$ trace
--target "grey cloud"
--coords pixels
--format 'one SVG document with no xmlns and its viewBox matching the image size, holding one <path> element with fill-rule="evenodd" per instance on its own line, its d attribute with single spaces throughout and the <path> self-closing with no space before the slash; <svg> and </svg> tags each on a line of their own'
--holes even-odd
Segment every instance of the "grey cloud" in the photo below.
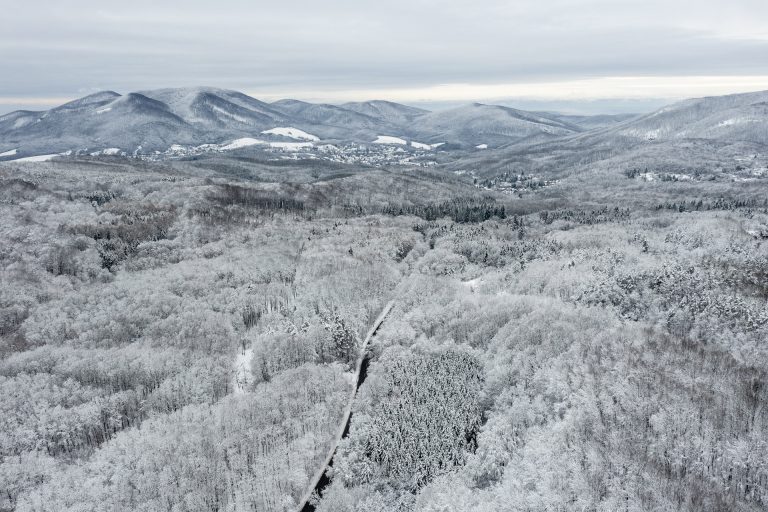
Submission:
<svg viewBox="0 0 768 512">
<path fill-rule="evenodd" d="M 123 91 L 150 87 L 206 84 L 245 89 L 336 89 L 428 86 L 443 83 L 488 83 L 520 80 L 567 79 L 598 76 L 708 74 L 768 75 L 768 3 L 749 0 L 734 0 L 726 10 L 719 1 L 680 1 L 671 6 L 660 0 L 636 1 L 576 0 L 468 1 L 394 0 L 379 3 L 355 1 L 315 2 L 300 0 L 285 3 L 232 1 L 215 5 L 204 1 L 166 2 L 160 5 L 144 0 L 114 5 L 89 0 L 53 4 L 35 0 L 2 11 L 9 17 L 0 33 L 0 55 L 4 71 L 0 77 L 0 96 L 47 96 L 74 95 L 103 87 Z"/>
</svg>

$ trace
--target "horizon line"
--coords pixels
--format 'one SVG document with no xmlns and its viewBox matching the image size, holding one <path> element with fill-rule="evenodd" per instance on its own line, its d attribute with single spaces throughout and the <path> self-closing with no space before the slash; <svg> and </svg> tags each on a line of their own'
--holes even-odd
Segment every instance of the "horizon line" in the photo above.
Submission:
<svg viewBox="0 0 768 512">
<path fill-rule="evenodd" d="M 666 101 L 670 102 L 701 97 L 768 91 L 768 76 L 740 76 L 645 76 L 605 77 L 558 81 L 485 84 L 453 83 L 419 87 L 336 89 L 317 90 L 284 88 L 281 92 L 250 87 L 236 88 L 209 86 L 216 89 L 237 90 L 254 98 L 269 102 L 285 99 L 293 99 L 315 103 L 337 104 L 358 101 L 389 101 L 407 104 L 497 102 L 579 103 L 636 101 Z M 91 94 L 114 89 L 106 88 L 94 88 L 89 91 L 79 91 L 78 95 L 36 96 L 0 96 L 0 116 L 22 109 L 4 110 L 2 105 L 52 108 Z M 191 88 L 208 86 L 169 87 L 143 88 L 139 90 L 152 90 L 166 88 Z"/>
</svg>

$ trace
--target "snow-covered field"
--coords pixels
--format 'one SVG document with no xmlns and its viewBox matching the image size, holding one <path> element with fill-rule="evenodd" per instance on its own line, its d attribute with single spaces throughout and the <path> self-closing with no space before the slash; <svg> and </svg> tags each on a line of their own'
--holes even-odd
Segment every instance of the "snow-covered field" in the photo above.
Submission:
<svg viewBox="0 0 768 512">
<path fill-rule="evenodd" d="M 267 142 L 259 139 L 251 138 L 240 138 L 233 141 L 225 145 L 219 147 L 220 150 L 227 151 L 255 145 L 263 144 L 267 144 Z"/>
<path fill-rule="evenodd" d="M 218 146 L 216 145 L 205 145 L 207 149 L 212 150 L 228 151 L 256 145 L 266 145 L 272 148 L 280 149 L 288 151 L 295 151 L 312 147 L 314 145 L 310 142 L 270 142 L 259 139 L 251 138 L 239 138 L 227 144 Z"/>
<path fill-rule="evenodd" d="M 299 129 L 291 127 L 277 127 L 272 129 L 262 131 L 261 134 L 277 135 L 295 139 L 295 140 L 312 141 L 318 141 L 321 139 L 315 135 L 311 134 Z"/>
<path fill-rule="evenodd" d="M 91 156 L 97 156 L 101 155 L 110 156 L 116 156 L 122 154 L 120 153 L 124 154 L 120 148 L 107 148 L 102 150 L 94 152 L 91 153 Z"/>
<path fill-rule="evenodd" d="M 402 138 L 393 136 L 388 136 L 380 135 L 371 143 L 378 144 L 388 144 L 407 145 L 407 141 Z"/>
<path fill-rule="evenodd" d="M 44 155 L 39 155 L 21 158 L 13 160 L 13 162 L 43 162 L 48 161 L 56 157 L 61 156 L 60 154 L 48 154 Z"/>
</svg>

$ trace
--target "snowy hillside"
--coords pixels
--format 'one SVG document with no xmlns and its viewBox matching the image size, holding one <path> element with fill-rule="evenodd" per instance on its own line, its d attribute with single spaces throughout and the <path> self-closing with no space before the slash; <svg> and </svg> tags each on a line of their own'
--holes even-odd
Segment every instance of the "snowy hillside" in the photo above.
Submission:
<svg viewBox="0 0 768 512">
<path fill-rule="evenodd" d="M 103 151 L 118 147 L 125 155 L 164 153 L 174 145 L 193 147 L 228 143 L 236 139 L 261 137 L 282 145 L 284 149 L 306 147 L 287 144 L 292 141 L 307 142 L 398 144 L 418 151 L 451 150 L 471 150 L 479 147 L 497 150 L 506 148 L 563 147 L 579 150 L 600 147 L 613 151 L 629 148 L 639 143 L 701 139 L 716 141 L 734 141 L 768 143 L 768 92 L 695 99 L 678 103 L 644 116 L 567 116 L 559 114 L 530 112 L 494 105 L 475 104 L 432 112 L 385 101 L 373 101 L 340 105 L 318 104 L 289 99 L 266 103 L 236 91 L 204 87 L 176 89 L 159 89 L 121 95 L 112 91 L 99 92 L 43 112 L 19 111 L 0 116 L 0 159 L 5 160 L 70 151 L 76 154 L 110 154 Z"/>
<path fill-rule="evenodd" d="M 491 144 L 495 146 L 517 141 L 533 136 L 542 135 L 553 137 L 577 133 L 583 130 L 578 126 L 547 116 L 500 106 L 475 103 L 471 105 L 424 114 L 416 119 L 410 126 L 409 133 L 420 140 L 435 142 L 444 141 L 474 145 L 481 144 Z"/>
<path fill-rule="evenodd" d="M 750 93 L 688 100 L 674 104 L 642 117 L 617 125 L 613 133 L 625 136 L 647 140 L 662 140 L 688 138 L 693 139 L 698 138 L 718 140 L 737 140 L 768 143 L 768 92 Z"/>
<path fill-rule="evenodd" d="M 297 140 L 314 141 L 320 141 L 319 137 L 316 136 L 299 129 L 290 127 L 277 127 L 272 129 L 261 131 L 262 134 L 282 136 Z"/>
</svg>

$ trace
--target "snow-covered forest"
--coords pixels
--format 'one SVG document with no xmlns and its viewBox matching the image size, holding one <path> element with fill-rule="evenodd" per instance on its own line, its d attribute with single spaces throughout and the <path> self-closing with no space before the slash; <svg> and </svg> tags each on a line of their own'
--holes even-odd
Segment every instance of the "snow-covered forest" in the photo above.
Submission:
<svg viewBox="0 0 768 512">
<path fill-rule="evenodd" d="M 295 511 L 333 446 L 348 402 L 358 384 L 349 427 L 336 450 L 327 485 L 309 501 L 317 511 L 519 511 L 764 510 L 768 505 L 768 192 L 764 180 L 648 180 L 605 164 L 580 173 L 541 175 L 540 185 L 509 193 L 482 187 L 469 175 L 424 168 L 354 168 L 308 161 L 288 163 L 214 156 L 207 160 L 151 162 L 108 157 L 0 165 L 0 510 L 24 512 L 159 511 Z M 394 304 L 362 355 L 359 346 L 388 302 Z M 356 363 L 365 356 L 364 370 L 357 381 Z"/>
</svg>

